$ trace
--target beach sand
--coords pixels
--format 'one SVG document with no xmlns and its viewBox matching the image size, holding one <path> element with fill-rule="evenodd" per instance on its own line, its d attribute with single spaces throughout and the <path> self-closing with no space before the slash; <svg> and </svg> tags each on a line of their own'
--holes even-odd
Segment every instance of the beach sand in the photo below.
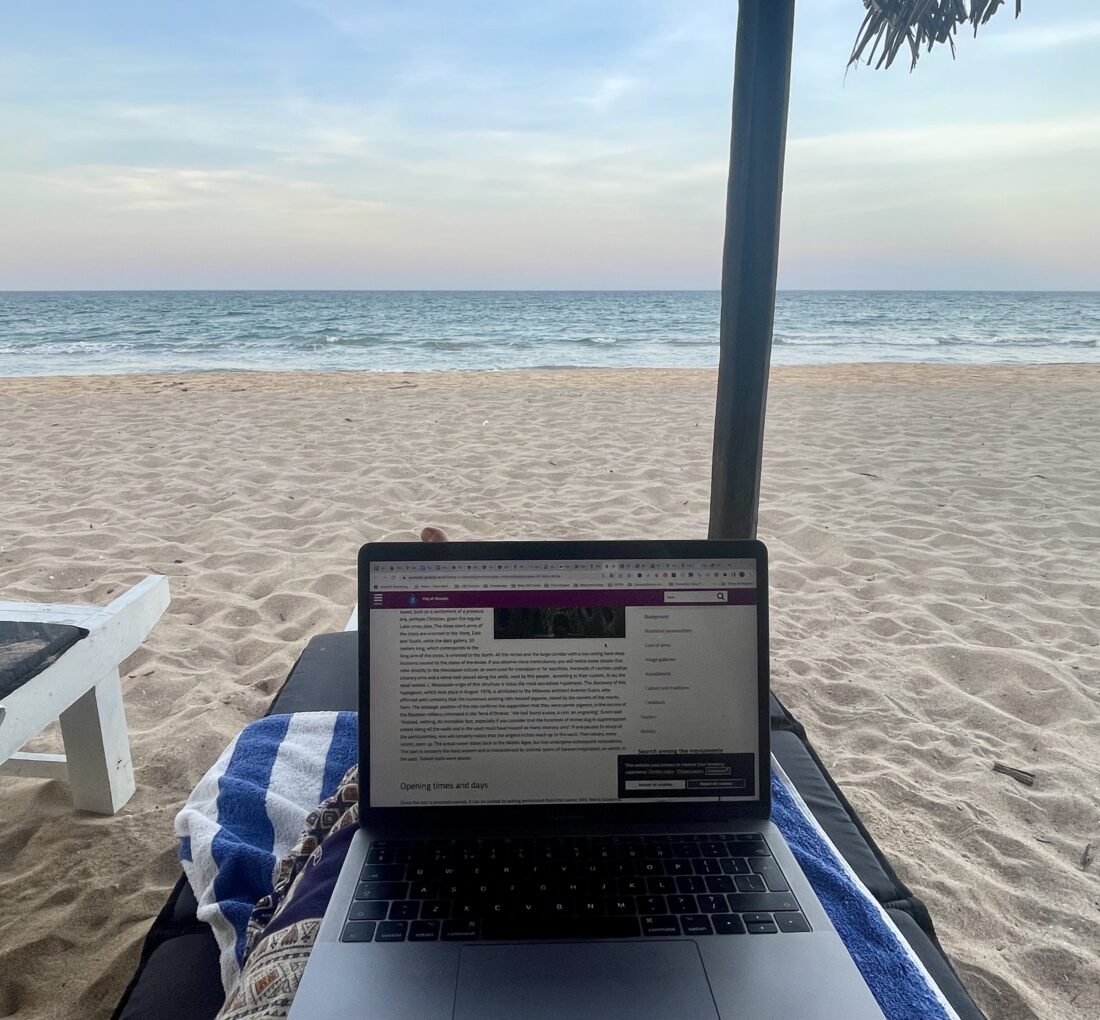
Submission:
<svg viewBox="0 0 1100 1020">
<path fill-rule="evenodd" d="M 126 663 L 123 680 L 138 786 L 134 799 L 113 819 L 74 814 L 64 783 L 0 778 L 0 1017 L 107 1018 L 136 965 L 141 942 L 178 871 L 171 819 L 194 783 L 237 731 L 262 713 L 309 636 L 343 628 L 355 597 L 355 554 L 363 541 L 412 536 L 424 524 L 440 524 L 455 538 L 702 537 L 706 532 L 714 373 L 694 370 L 589 371 L 451 375 L 257 374 L 0 379 L 0 599 L 103 602 L 151 570 L 169 575 L 173 604 L 145 646 Z M 772 552 L 774 689 L 806 726 L 824 760 L 906 882 L 928 903 L 945 948 L 989 1018 L 1096 1018 L 1100 1008 L 1100 366 L 973 367 L 879 366 L 775 369 L 770 390 L 760 533 Z M 994 760 L 1035 772 L 1032 788 L 990 771 Z"/>
</svg>

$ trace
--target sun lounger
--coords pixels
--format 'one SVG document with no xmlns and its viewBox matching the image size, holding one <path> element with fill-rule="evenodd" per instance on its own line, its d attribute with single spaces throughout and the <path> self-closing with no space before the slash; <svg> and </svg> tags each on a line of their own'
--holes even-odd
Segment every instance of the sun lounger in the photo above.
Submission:
<svg viewBox="0 0 1100 1020">
<path fill-rule="evenodd" d="M 866 887 L 884 908 L 961 1020 L 983 1020 L 983 1015 L 969 997 L 939 945 L 926 908 L 898 878 L 805 739 L 804 730 L 774 697 L 771 706 L 773 754 L 828 836 Z M 145 940 L 139 967 L 113 1016 L 116 1020 L 210 1020 L 223 1002 L 217 943 L 209 927 L 196 920 L 196 900 L 185 880 L 181 877 Z M 357 636 L 353 633 L 319 635 L 309 643 L 269 711 L 283 713 L 328 710 L 354 710 L 357 706 Z"/>
<path fill-rule="evenodd" d="M 167 578 L 153 574 L 104 607 L 89 605 L 50 605 L 0 601 L 0 775 L 69 780 L 75 808 L 110 816 L 128 801 L 135 788 L 118 666 L 144 642 L 170 601 Z M 20 748 L 59 718 L 65 755 L 23 753 Z"/>
</svg>

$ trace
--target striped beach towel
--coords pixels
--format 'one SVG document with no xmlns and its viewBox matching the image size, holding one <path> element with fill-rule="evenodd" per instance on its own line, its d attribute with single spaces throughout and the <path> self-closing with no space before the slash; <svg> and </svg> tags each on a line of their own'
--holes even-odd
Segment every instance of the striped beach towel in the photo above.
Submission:
<svg viewBox="0 0 1100 1020">
<path fill-rule="evenodd" d="M 211 926 L 219 945 L 222 980 L 227 993 L 237 983 L 243 961 L 247 923 L 258 900 L 272 892 L 276 865 L 297 841 L 309 812 L 333 794 L 345 772 L 357 759 L 357 716 L 350 712 L 312 712 L 269 716 L 249 725 L 234 739 L 196 787 L 175 820 L 181 864 L 198 902 L 197 917 Z"/>
<path fill-rule="evenodd" d="M 182 863 L 199 905 L 198 918 L 210 923 L 220 946 L 223 984 L 228 996 L 240 981 L 249 917 L 258 901 L 273 892 L 277 862 L 295 845 L 309 813 L 334 793 L 343 775 L 357 761 L 356 714 L 327 712 L 271 716 L 250 725 L 229 746 L 194 791 L 175 821 Z M 773 816 L 888 1020 L 958 1020 L 957 1015 L 887 915 L 836 849 L 773 758 Z"/>
</svg>

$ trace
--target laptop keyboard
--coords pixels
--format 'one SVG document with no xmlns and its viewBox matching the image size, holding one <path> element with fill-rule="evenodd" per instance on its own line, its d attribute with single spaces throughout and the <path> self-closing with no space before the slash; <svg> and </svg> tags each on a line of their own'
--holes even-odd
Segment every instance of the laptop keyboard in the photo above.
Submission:
<svg viewBox="0 0 1100 1020">
<path fill-rule="evenodd" d="M 344 942 L 455 941 L 743 935 L 806 932 L 811 930 L 762 834 L 674 834 L 649 836 L 516 839 L 380 840 L 371 844 L 341 936 Z"/>
</svg>

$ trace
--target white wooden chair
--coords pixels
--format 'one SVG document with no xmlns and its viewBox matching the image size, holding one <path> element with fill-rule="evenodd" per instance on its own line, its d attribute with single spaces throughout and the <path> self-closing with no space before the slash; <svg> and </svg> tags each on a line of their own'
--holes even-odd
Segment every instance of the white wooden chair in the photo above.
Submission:
<svg viewBox="0 0 1100 1020">
<path fill-rule="evenodd" d="M 105 815 L 116 813 L 132 796 L 135 786 L 118 666 L 141 645 L 170 603 L 168 578 L 152 574 L 104 607 L 89 605 L 58 605 L 0 602 L 0 621 L 64 624 L 85 629 L 88 633 L 37 674 L 0 700 L 0 774 L 69 780 L 75 808 Z M 54 720 L 59 719 L 66 754 L 62 755 L 21 753 L 20 748 Z"/>
</svg>

